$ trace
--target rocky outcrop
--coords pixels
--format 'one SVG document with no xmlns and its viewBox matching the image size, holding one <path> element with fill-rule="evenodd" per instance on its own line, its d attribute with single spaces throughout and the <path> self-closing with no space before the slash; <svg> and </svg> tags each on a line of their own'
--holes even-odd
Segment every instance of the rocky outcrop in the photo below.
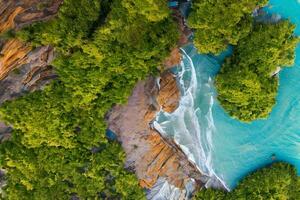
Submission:
<svg viewBox="0 0 300 200">
<path fill-rule="evenodd" d="M 189 39 L 192 34 L 192 30 L 187 26 L 186 21 L 186 20 L 182 14 L 180 10 L 174 10 L 173 15 L 174 18 L 177 23 L 179 28 L 180 36 L 177 44 L 178 44 L 179 47 L 181 47 L 189 43 L 190 42 Z"/>
<path fill-rule="evenodd" d="M 149 127 L 154 120 L 158 111 L 162 109 L 166 112 L 172 113 L 178 107 L 180 98 L 180 92 L 177 86 L 176 77 L 168 71 L 161 74 L 159 81 L 159 85 L 156 78 L 150 76 L 147 80 L 139 82 L 134 89 L 132 94 L 128 101 L 127 105 L 122 106 L 118 105 L 114 107 L 108 115 L 108 121 L 109 129 L 116 133 L 126 153 L 126 168 L 134 170 L 139 180 L 142 187 L 151 189 L 150 196 L 157 193 L 157 185 L 161 185 L 161 180 L 166 180 L 169 185 L 183 191 L 187 185 L 196 181 L 196 187 L 201 186 L 201 174 L 195 165 L 191 163 L 181 149 L 172 139 L 164 138 L 155 130 Z M 178 24 L 180 35 L 178 46 L 172 50 L 170 55 L 163 63 L 165 70 L 180 64 L 181 58 L 180 47 L 189 43 L 189 37 L 192 33 L 190 29 L 185 25 L 185 21 L 179 10 L 175 10 L 173 15 Z M 184 193 L 180 192 L 178 198 L 183 199 Z"/>
<path fill-rule="evenodd" d="M 55 16 L 63 0 L 1 0 L 0 3 L 0 33 L 4 32 L 11 29 L 14 29 L 18 30 L 24 26 L 32 23 L 38 21 L 50 19 L 51 17 Z"/>
<path fill-rule="evenodd" d="M 10 100 L 20 96 L 24 93 L 29 91 L 33 91 L 41 88 L 52 79 L 55 77 L 54 73 L 50 64 L 54 57 L 53 48 L 49 46 L 40 47 L 33 50 L 27 45 L 17 40 L 11 40 L 4 42 L 3 47 L 0 52 L 2 56 L 0 59 L 0 104 L 7 100 Z"/>
<path fill-rule="evenodd" d="M 54 58 L 54 52 L 53 48 L 49 46 L 40 47 L 34 49 L 29 45 L 16 39 L 4 40 L 0 38 L 0 105 L 4 102 L 15 98 L 21 96 L 22 94 L 40 89 L 52 79 L 56 77 L 50 64 Z M 0 34 L 12 29 L 17 30 L 28 24 L 38 21 L 46 20 L 56 15 L 63 0 L 0 0 Z M 9 138 L 12 129 L 0 122 L 0 142 Z"/>
<path fill-rule="evenodd" d="M 15 69 L 26 63 L 26 55 L 31 51 L 31 47 L 19 41 L 20 40 L 12 39 L 14 40 L 9 40 L 5 42 L 3 42 L 2 47 L 0 53 L 0 80 L 7 76 L 9 72 Z"/>
<path fill-rule="evenodd" d="M 177 86 L 177 83 L 173 74 L 167 71 L 168 72 L 163 73 L 161 78 L 160 80 L 160 84 L 157 100 L 158 103 L 165 112 L 171 113 L 178 107 L 179 103 L 180 96 L 180 92 Z"/>
<path fill-rule="evenodd" d="M 40 47 L 33 50 L 28 45 L 17 40 L 10 40 L 2 43 L 2 49 L 0 49 L 1 54 L 0 61 L 0 105 L 5 101 L 14 99 L 26 93 L 27 92 L 31 92 L 40 89 L 56 76 L 50 64 L 54 57 L 54 51 L 52 47 L 48 46 Z M 12 130 L 10 127 L 5 125 L 0 122 L 0 143 L 5 140 L 9 138 Z"/>
<path fill-rule="evenodd" d="M 31 46 L 16 39 L 4 40 L 0 39 L 0 104 L 7 100 L 15 98 L 21 95 L 25 92 L 32 91 L 42 88 L 51 79 L 55 77 L 54 73 L 50 64 L 54 57 L 53 48 L 49 46 L 40 47 L 33 50 Z M 35 22 L 49 19 L 57 14 L 60 5 L 62 4 L 63 0 L 5 0 L 0 1 L 0 33 L 13 29 L 17 30 L 24 26 Z"/>
<path fill-rule="evenodd" d="M 150 124 L 161 107 L 169 112 L 173 112 L 177 107 L 179 99 L 179 92 L 176 83 L 175 77 L 169 72 L 165 72 L 160 79 L 160 91 L 157 83 L 157 79 L 153 77 L 148 78 L 146 81 L 142 81 L 137 84 L 131 96 L 128 101 L 127 105 L 122 106 L 116 105 L 109 114 L 108 120 L 109 128 L 117 134 L 119 140 L 122 144 L 127 156 L 126 167 L 135 171 L 140 181 L 140 185 L 146 188 L 152 188 L 159 178 L 165 178 L 170 184 L 183 189 L 186 183 L 192 179 L 200 180 L 200 173 L 192 163 L 190 163 L 185 155 L 175 143 L 171 140 L 164 139 L 158 132 L 150 128 Z"/>
<path fill-rule="evenodd" d="M 166 58 L 163 64 L 165 69 L 169 69 L 179 64 L 180 64 L 181 60 L 181 56 L 180 49 L 177 47 L 175 48 L 171 51 L 170 56 Z"/>
</svg>

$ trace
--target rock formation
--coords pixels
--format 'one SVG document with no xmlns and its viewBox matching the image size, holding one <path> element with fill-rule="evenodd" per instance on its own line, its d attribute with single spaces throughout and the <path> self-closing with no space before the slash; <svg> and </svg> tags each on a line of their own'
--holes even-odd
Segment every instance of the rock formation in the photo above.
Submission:
<svg viewBox="0 0 300 200">
<path fill-rule="evenodd" d="M 0 38 L 0 104 L 7 100 L 12 99 L 21 95 L 25 92 L 32 91 L 42 88 L 49 80 L 55 77 L 54 73 L 50 64 L 54 58 L 53 48 L 49 46 L 46 46 L 33 49 L 27 44 L 15 39 L 4 40 Z M 24 26 L 35 22 L 49 19 L 57 14 L 59 7 L 64 0 L 2 0 L 0 3 L 0 33 L 13 29 L 17 30 Z"/>
<path fill-rule="evenodd" d="M 135 171 L 140 181 L 141 186 L 148 188 L 152 188 L 159 178 L 165 178 L 170 184 L 182 189 L 184 188 L 185 184 L 192 179 L 199 181 L 201 175 L 194 165 L 190 163 L 185 155 L 175 143 L 171 140 L 162 138 L 160 134 L 149 127 L 156 114 L 162 108 L 168 112 L 172 112 L 177 108 L 180 95 L 177 87 L 176 80 L 173 74 L 169 72 L 164 72 L 160 80 L 160 91 L 157 83 L 157 79 L 153 77 L 149 77 L 146 81 L 142 81 L 137 84 L 127 104 L 123 106 L 115 106 L 109 114 L 108 122 L 110 130 L 114 131 L 118 136 L 119 141 L 121 142 L 127 156 L 126 166 Z"/>
<path fill-rule="evenodd" d="M 3 46 L 1 53 L 3 55 L 0 59 L 0 104 L 7 100 L 10 100 L 19 96 L 28 91 L 33 91 L 37 89 L 41 89 L 47 82 L 55 77 L 54 73 L 50 64 L 54 57 L 53 50 L 50 46 L 46 46 L 37 48 L 33 50 L 25 44 L 22 43 L 17 40 L 8 40 Z"/>
<path fill-rule="evenodd" d="M 15 29 L 18 30 L 24 26 L 32 23 L 38 21 L 50 19 L 51 17 L 55 16 L 59 8 L 59 7 L 63 0 L 1 0 L 0 3 L 0 33 L 4 32 L 11 29 Z"/>
<path fill-rule="evenodd" d="M 108 115 L 108 121 L 109 129 L 116 133 L 126 153 L 126 167 L 136 172 L 138 178 L 142 187 L 150 189 L 154 188 L 162 180 L 166 180 L 170 185 L 183 190 L 187 183 L 191 183 L 195 179 L 197 188 L 201 186 L 201 174 L 195 165 L 189 161 L 185 154 L 181 150 L 179 146 L 172 140 L 167 138 L 163 138 L 157 131 L 151 128 L 151 124 L 155 118 L 158 111 L 162 109 L 166 112 L 172 113 L 178 106 L 180 98 L 180 92 L 177 86 L 176 77 L 169 71 L 165 71 L 159 79 L 151 77 L 144 81 L 139 82 L 134 89 L 132 94 L 128 101 L 127 105 L 122 106 L 118 105 L 111 110 Z M 188 43 L 191 32 L 185 25 L 184 19 L 180 12 L 175 10 L 174 17 L 178 24 L 181 35 L 178 42 L 178 46 L 172 50 L 170 55 L 164 62 L 165 69 L 169 69 L 181 63 L 181 55 L 179 47 Z M 177 198 L 184 198 L 181 192 Z"/>
<path fill-rule="evenodd" d="M 183 189 L 186 183 L 196 179 L 196 183 L 200 183 L 200 174 L 196 167 L 188 160 L 186 156 L 174 142 L 163 137 L 156 131 L 150 128 L 151 123 L 160 109 L 171 113 L 177 108 L 180 96 L 174 75 L 169 72 L 164 72 L 161 77 L 158 86 L 156 78 L 150 76 L 147 80 L 139 82 L 134 89 L 132 94 L 128 101 L 127 105 L 122 106 L 118 105 L 113 108 L 108 116 L 109 128 L 118 135 L 118 139 L 122 144 L 127 156 L 127 160 L 126 164 L 127 168 L 135 171 L 140 181 L 141 186 L 151 189 L 157 182 L 161 178 L 166 180 L 172 185 L 178 188 Z M 49 46 L 45 46 L 34 49 L 28 45 L 15 39 L 5 40 L 0 40 L 0 105 L 5 101 L 13 99 L 27 92 L 33 91 L 42 88 L 48 81 L 56 77 L 50 64 L 54 57 L 54 52 L 53 48 Z M 24 26 L 37 21 L 46 20 L 56 15 L 59 7 L 63 0 L 0 0 L 0 34 L 12 29 L 17 30 Z M 165 68 L 169 68 L 180 63 L 181 57 L 179 47 L 172 49 L 171 55 L 164 63 Z M 178 20 L 182 34 L 179 42 L 179 46 L 188 43 L 188 32 L 184 24 L 183 18 L 179 16 L 175 13 L 174 17 Z M 8 138 L 12 129 L 4 124 L 0 122 L 0 142 Z"/>
<path fill-rule="evenodd" d="M 167 71 L 166 72 L 162 74 L 160 81 L 160 86 L 158 95 L 157 100 L 158 103 L 165 112 L 172 113 L 178 106 L 180 97 L 180 93 L 176 83 L 175 76 L 171 73 Z"/>
<path fill-rule="evenodd" d="M 184 18 L 179 10 L 173 10 L 173 17 L 176 22 L 177 22 L 180 34 L 179 41 L 178 39 L 177 45 L 171 52 L 169 57 L 163 62 L 164 68 L 167 69 L 171 68 L 180 63 L 181 59 L 180 47 L 181 47 L 188 44 L 189 42 L 189 38 L 192 34 L 192 30 L 186 26 L 185 18 Z"/>
<path fill-rule="evenodd" d="M 33 49 L 30 45 L 29 45 L 16 39 L 3 40 L 0 35 L 0 105 L 4 102 L 20 96 L 25 93 L 40 89 L 52 79 L 56 77 L 52 67 L 50 64 L 54 58 L 54 51 L 52 47 L 46 46 Z M 59 7 L 63 0 L 0 0 L 0 34 L 12 29 L 17 30 L 24 26 L 37 21 L 47 20 L 56 15 Z M 5 125 L 0 122 L 0 142 L 8 138 L 12 129 L 8 126 Z"/>
<path fill-rule="evenodd" d="M 12 129 L 12 128 L 8 126 L 1 122 L 0 123 L 0 143 L 8 139 L 10 136 Z M 0 169 L 0 173 L 1 175 L 1 171 Z"/>
</svg>

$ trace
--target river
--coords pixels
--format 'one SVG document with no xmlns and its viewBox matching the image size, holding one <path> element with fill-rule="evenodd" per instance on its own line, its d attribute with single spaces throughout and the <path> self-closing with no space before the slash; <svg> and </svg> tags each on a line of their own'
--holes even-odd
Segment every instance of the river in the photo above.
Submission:
<svg viewBox="0 0 300 200">
<path fill-rule="evenodd" d="M 179 69 L 179 82 L 182 92 L 182 96 L 179 107 L 174 113 L 170 114 L 161 112 L 157 117 L 157 122 L 156 127 L 163 134 L 174 139 L 193 162 L 198 166 L 202 173 L 210 177 L 207 181 L 207 186 L 221 184 L 230 190 L 235 187 L 242 178 L 249 173 L 273 162 L 272 155 L 276 154 L 276 160 L 289 162 L 297 167 L 300 176 L 300 45 L 298 46 L 295 64 L 292 68 L 286 68 L 279 73 L 280 81 L 279 92 L 277 98 L 277 102 L 272 112 L 268 118 L 264 120 L 258 120 L 249 124 L 241 122 L 231 118 L 218 103 L 216 99 L 217 95 L 213 83 L 214 77 L 220 68 L 225 53 L 219 57 L 198 54 L 196 49 L 191 45 L 182 49 L 183 61 Z M 283 18 L 287 18 L 297 25 L 296 35 L 300 35 L 300 0 L 271 0 L 269 5 L 265 10 L 270 13 L 274 13 L 278 14 Z"/>
</svg>

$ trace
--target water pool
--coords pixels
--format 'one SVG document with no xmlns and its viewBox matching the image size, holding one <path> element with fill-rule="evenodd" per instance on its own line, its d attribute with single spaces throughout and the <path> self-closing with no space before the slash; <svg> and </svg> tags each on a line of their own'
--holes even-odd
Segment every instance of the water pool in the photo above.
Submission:
<svg viewBox="0 0 300 200">
<path fill-rule="evenodd" d="M 280 72 L 280 82 L 279 93 L 277 97 L 277 103 L 274 108 L 268 119 L 255 121 L 249 124 L 242 123 L 229 117 L 216 100 L 216 95 L 213 84 L 213 78 L 219 69 L 223 56 L 216 57 L 198 54 L 196 50 L 193 46 L 188 46 L 182 50 L 184 58 L 182 63 L 180 73 L 180 83 L 183 96 L 182 97 L 179 108 L 172 114 L 160 113 L 157 118 L 157 127 L 162 133 L 174 138 L 181 146 L 184 151 L 192 161 L 194 161 L 202 172 L 212 179 L 207 184 L 213 184 L 218 180 L 225 185 L 228 189 L 232 188 L 248 173 L 273 162 L 271 154 L 275 154 L 277 160 L 286 161 L 296 166 L 300 176 L 300 46 L 298 46 L 296 59 L 294 67 L 285 69 Z M 297 25 L 296 35 L 300 35 L 300 0 L 271 0 L 270 5 L 266 10 L 271 13 L 275 13 L 280 15 L 284 18 L 288 18 Z"/>
</svg>

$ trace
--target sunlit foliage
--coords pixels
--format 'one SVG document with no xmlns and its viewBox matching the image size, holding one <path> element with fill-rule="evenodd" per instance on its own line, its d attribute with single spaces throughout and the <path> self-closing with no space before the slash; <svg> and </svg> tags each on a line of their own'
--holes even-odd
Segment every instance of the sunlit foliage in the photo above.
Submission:
<svg viewBox="0 0 300 200">
<path fill-rule="evenodd" d="M 84 199 L 145 199 L 144 193 L 140 187 L 135 176 L 124 169 L 125 155 L 118 143 L 108 141 L 105 136 L 105 114 L 114 104 L 126 102 L 127 98 L 137 81 L 143 79 L 150 73 L 157 73 L 157 68 L 175 45 L 178 38 L 177 27 L 171 16 L 166 3 L 158 0 L 139 1 L 133 0 L 122 1 L 118 0 L 111 1 L 105 0 L 65 0 L 56 18 L 45 23 L 38 23 L 25 28 L 16 34 L 19 38 L 28 42 L 35 46 L 51 44 L 56 48 L 57 59 L 52 63 L 59 78 L 42 91 L 32 93 L 13 101 L 4 103 L 0 109 L 1 119 L 12 125 L 14 129 L 12 140 L 0 145 L 0 167 L 7 171 L 7 185 L 4 189 L 4 194 L 7 199 L 37 199 L 70 199 L 73 195 Z"/>
<path fill-rule="evenodd" d="M 188 21 L 188 25 L 192 28 L 196 30 L 195 34 L 194 43 L 198 50 L 202 53 L 210 53 L 217 54 L 221 52 L 226 49 L 229 44 L 236 45 L 238 41 L 248 35 L 251 30 L 253 20 L 252 19 L 251 15 L 255 8 L 265 6 L 268 2 L 268 0 L 193 0 L 192 10 L 189 16 Z"/>
<path fill-rule="evenodd" d="M 233 191 L 229 192 L 220 191 L 220 190 L 206 189 L 199 191 L 194 198 L 196 200 L 246 200 L 251 199 L 255 200 L 262 199 L 260 200 L 269 199 L 280 199 L 285 200 L 289 199 L 294 200 L 299 199 L 300 195 L 300 179 L 297 175 L 296 170 L 293 166 L 283 163 L 275 163 L 270 167 L 266 167 L 253 173 L 244 178 Z"/>
<path fill-rule="evenodd" d="M 278 88 L 278 77 L 274 74 L 278 67 L 292 66 L 295 59 L 295 49 L 300 38 L 293 36 L 295 26 L 288 21 L 281 21 L 275 24 L 256 24 L 250 34 L 246 37 L 240 40 L 234 50 L 233 56 L 227 59 L 216 78 L 216 86 L 218 93 L 218 99 L 225 110 L 233 117 L 246 122 L 262 118 L 266 118 L 269 114 L 274 106 Z"/>
</svg>

